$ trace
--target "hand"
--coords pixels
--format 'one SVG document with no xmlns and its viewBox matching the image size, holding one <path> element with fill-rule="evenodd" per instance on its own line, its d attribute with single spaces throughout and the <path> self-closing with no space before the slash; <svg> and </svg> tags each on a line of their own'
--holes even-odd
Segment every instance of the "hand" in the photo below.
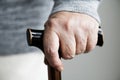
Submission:
<svg viewBox="0 0 120 80">
<path fill-rule="evenodd" d="M 45 56 L 49 64 L 53 67 L 60 71 L 64 70 L 63 69 L 63 65 L 60 59 L 59 60 L 59 55 L 58 51 L 60 48 L 61 52 L 61 57 L 65 59 L 71 59 L 76 55 L 83 53 L 86 53 L 94 49 L 97 43 L 98 31 L 98 27 L 99 25 L 97 21 L 93 18 L 85 14 L 76 13 L 70 12 L 58 12 L 51 15 L 48 20 L 45 24 L 45 30 L 44 34 L 43 43 L 44 48 Z"/>
</svg>

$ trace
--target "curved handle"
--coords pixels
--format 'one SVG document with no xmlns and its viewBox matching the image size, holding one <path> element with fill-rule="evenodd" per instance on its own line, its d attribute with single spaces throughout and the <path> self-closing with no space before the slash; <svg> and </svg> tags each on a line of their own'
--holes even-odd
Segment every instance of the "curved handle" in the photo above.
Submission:
<svg viewBox="0 0 120 80">
<path fill-rule="evenodd" d="M 34 46 L 39 48 L 43 50 L 43 38 L 44 30 L 39 30 L 31 29 L 27 29 L 26 34 L 27 32 L 27 41 L 29 46 Z M 96 45 L 101 47 L 102 46 L 103 46 L 104 41 L 103 36 L 103 32 L 101 28 L 102 27 L 99 27 L 98 36 L 98 40 Z"/>
<path fill-rule="evenodd" d="M 102 47 L 104 43 L 104 37 L 103 32 L 101 28 L 101 26 L 99 26 L 98 35 L 98 40 L 96 45 Z"/>
</svg>

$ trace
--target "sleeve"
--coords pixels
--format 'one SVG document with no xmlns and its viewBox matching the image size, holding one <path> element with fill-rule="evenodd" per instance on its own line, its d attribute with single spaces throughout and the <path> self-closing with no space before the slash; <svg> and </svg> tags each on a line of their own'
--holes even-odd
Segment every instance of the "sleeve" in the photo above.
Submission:
<svg viewBox="0 0 120 80">
<path fill-rule="evenodd" d="M 99 4 L 101 0 L 54 0 L 54 4 L 52 12 L 53 13 L 60 11 L 65 11 L 76 12 L 86 14 L 94 18 L 100 23 L 101 22 L 98 14 L 97 10 L 99 6 Z"/>
</svg>

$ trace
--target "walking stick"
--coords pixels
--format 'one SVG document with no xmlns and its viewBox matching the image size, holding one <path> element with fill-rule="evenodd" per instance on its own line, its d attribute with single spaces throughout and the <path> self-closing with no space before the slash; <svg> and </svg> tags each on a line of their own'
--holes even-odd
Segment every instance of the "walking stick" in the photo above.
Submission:
<svg viewBox="0 0 120 80">
<path fill-rule="evenodd" d="M 31 29 L 27 29 L 26 34 L 27 32 L 27 41 L 29 46 L 33 46 L 37 47 L 43 51 L 44 53 L 43 46 L 43 36 L 44 30 L 39 30 Z M 61 76 L 61 72 L 58 71 L 52 67 L 48 64 L 48 80 L 61 80 L 62 79 Z M 98 40 L 97 44 L 98 46 L 102 46 L 103 44 L 103 33 L 100 27 L 99 26 L 98 36 Z M 47 62 L 47 61 L 45 58 L 46 62 Z"/>
</svg>

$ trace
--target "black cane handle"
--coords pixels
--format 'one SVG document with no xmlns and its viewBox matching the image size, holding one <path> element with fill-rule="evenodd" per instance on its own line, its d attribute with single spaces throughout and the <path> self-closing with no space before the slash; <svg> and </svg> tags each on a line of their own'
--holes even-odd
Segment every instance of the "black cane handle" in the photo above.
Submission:
<svg viewBox="0 0 120 80">
<path fill-rule="evenodd" d="M 39 30 L 31 29 L 27 29 L 26 34 L 27 32 L 27 41 L 29 46 L 34 46 L 39 48 L 39 49 L 43 50 L 43 38 L 44 30 Z M 53 68 L 49 65 L 48 66 L 48 76 L 49 80 L 61 80 L 61 72 L 58 71 Z M 101 28 L 102 27 L 99 27 L 98 36 L 98 40 L 96 45 L 99 46 L 103 46 L 104 41 L 103 40 L 103 32 Z"/>
<path fill-rule="evenodd" d="M 27 31 L 27 41 L 29 46 L 34 46 L 39 48 L 43 50 L 43 39 L 42 41 L 43 37 L 44 30 L 39 30 L 31 29 L 27 29 L 26 33 Z M 104 41 L 103 36 L 103 32 L 101 28 L 102 27 L 99 27 L 98 34 L 98 40 L 96 45 L 99 46 L 103 46 Z"/>
<path fill-rule="evenodd" d="M 98 35 L 98 40 L 96 45 L 102 47 L 104 43 L 104 36 L 103 32 L 101 28 L 101 26 L 99 26 Z"/>
</svg>

